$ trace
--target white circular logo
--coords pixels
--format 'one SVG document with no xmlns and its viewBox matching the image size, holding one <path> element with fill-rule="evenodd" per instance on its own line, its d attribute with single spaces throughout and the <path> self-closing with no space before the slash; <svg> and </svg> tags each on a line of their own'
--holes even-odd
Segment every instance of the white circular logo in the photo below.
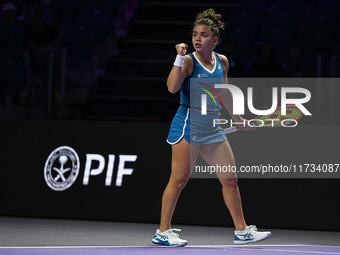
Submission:
<svg viewBox="0 0 340 255">
<path fill-rule="evenodd" d="M 78 175 L 80 163 L 78 155 L 75 150 L 70 147 L 66 146 L 61 146 L 54 150 L 49 156 L 45 164 L 44 173 L 45 180 L 48 186 L 52 189 L 56 191 L 61 191 L 65 190 L 71 186 L 75 181 Z"/>
</svg>

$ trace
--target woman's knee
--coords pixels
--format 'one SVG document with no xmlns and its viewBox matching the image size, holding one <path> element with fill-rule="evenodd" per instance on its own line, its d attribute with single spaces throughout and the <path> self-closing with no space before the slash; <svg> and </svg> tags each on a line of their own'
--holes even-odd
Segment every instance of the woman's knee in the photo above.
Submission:
<svg viewBox="0 0 340 255">
<path fill-rule="evenodd" d="M 181 190 L 185 187 L 189 180 L 190 176 L 191 175 L 187 176 L 173 176 L 173 174 L 170 178 L 169 184 L 170 184 L 177 189 Z"/>
<path fill-rule="evenodd" d="M 238 183 L 238 179 L 236 177 L 234 178 L 226 178 L 220 179 L 222 186 L 227 188 L 230 187 L 237 187 Z"/>
</svg>

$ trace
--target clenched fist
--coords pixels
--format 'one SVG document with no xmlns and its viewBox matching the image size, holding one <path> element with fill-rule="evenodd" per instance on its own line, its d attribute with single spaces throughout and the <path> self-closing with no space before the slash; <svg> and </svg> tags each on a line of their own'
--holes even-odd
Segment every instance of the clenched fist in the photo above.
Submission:
<svg viewBox="0 0 340 255">
<path fill-rule="evenodd" d="M 175 46 L 177 51 L 177 54 L 183 56 L 185 56 L 187 52 L 188 45 L 184 44 L 186 43 L 181 43 L 179 44 L 178 44 Z"/>
</svg>

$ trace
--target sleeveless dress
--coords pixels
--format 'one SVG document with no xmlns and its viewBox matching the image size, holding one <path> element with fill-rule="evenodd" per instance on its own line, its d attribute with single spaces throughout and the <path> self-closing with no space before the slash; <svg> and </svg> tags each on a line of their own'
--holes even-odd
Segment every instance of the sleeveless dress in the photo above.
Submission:
<svg viewBox="0 0 340 255">
<path fill-rule="evenodd" d="M 215 143 L 224 141 L 227 139 L 223 132 L 223 129 L 218 125 L 214 125 L 214 119 L 220 119 L 220 111 L 222 107 L 222 103 L 218 93 L 220 89 L 214 88 L 214 84 L 223 84 L 224 69 L 220 59 L 217 54 L 218 53 L 212 52 L 215 59 L 215 65 L 212 71 L 209 70 L 200 63 L 194 52 L 194 53 L 187 54 L 193 59 L 194 69 L 191 75 L 185 79 L 181 87 L 180 96 L 180 106 L 172 121 L 168 135 L 167 142 L 172 145 L 177 143 L 184 137 L 189 144 L 199 145 Z M 206 94 L 207 102 L 206 101 L 207 114 L 202 116 L 201 109 L 201 103 L 202 94 Z"/>
</svg>

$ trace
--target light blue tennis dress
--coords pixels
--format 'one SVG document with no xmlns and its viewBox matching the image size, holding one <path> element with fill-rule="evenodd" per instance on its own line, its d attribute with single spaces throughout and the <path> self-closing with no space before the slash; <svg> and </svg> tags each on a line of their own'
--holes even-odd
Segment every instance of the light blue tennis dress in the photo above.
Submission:
<svg viewBox="0 0 340 255">
<path fill-rule="evenodd" d="M 213 81 L 223 85 L 224 69 L 220 59 L 217 54 L 218 53 L 213 52 L 215 65 L 212 71 L 209 70 L 200 63 L 194 52 L 194 53 L 187 54 L 193 59 L 194 69 L 191 75 L 185 79 L 181 87 L 180 96 L 180 106 L 171 124 L 170 130 L 168 135 L 167 142 L 172 145 L 177 143 L 184 137 L 189 144 L 199 145 L 215 143 L 224 141 L 227 139 L 223 132 L 223 130 L 219 125 L 213 126 L 213 119 L 220 119 L 220 111 L 222 107 L 220 98 L 219 97 L 219 90 L 221 89 L 214 88 L 214 84 L 208 84 Z M 207 115 L 201 115 L 201 94 L 207 94 Z"/>
</svg>

